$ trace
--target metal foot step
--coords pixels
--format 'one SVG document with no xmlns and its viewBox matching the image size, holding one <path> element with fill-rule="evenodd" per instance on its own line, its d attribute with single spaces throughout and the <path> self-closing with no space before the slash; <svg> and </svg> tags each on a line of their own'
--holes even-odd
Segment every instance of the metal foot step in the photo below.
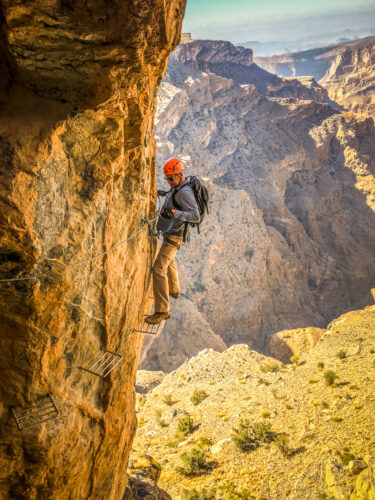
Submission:
<svg viewBox="0 0 375 500">
<path fill-rule="evenodd" d="M 34 406 L 24 409 L 20 409 L 16 410 L 12 407 L 12 412 L 17 425 L 18 429 L 22 431 L 30 427 L 47 421 L 55 418 L 60 414 L 51 395 L 49 394 L 41 398 L 40 398 Z"/>
<path fill-rule="evenodd" d="M 88 368 L 81 367 L 81 369 L 86 371 L 92 374 L 99 376 L 103 378 L 107 376 L 120 362 L 124 356 L 105 349 L 101 349 L 105 353 L 101 356 Z"/>
<path fill-rule="evenodd" d="M 146 334 L 157 335 L 161 329 L 165 322 L 165 320 L 164 319 L 161 323 L 155 324 L 149 324 L 144 321 L 142 325 L 141 329 L 134 329 L 133 332 L 144 333 Z"/>
</svg>

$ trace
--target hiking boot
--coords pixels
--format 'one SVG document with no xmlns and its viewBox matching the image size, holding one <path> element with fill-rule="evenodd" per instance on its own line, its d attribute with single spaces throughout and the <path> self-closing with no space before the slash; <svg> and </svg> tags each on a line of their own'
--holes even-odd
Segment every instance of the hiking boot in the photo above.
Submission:
<svg viewBox="0 0 375 500">
<path fill-rule="evenodd" d="M 150 316 L 148 316 L 145 318 L 145 322 L 149 324 L 156 324 L 160 323 L 165 320 L 170 318 L 170 313 L 168 312 L 156 312 Z"/>
<path fill-rule="evenodd" d="M 176 292 L 170 292 L 169 294 L 172 298 L 177 299 L 181 298 L 180 297 L 180 292 L 178 291 Z"/>
</svg>

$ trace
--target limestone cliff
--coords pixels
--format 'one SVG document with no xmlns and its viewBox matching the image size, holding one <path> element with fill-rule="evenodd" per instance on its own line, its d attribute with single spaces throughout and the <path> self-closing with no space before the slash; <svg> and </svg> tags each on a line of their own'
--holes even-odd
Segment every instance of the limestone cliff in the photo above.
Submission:
<svg viewBox="0 0 375 500">
<path fill-rule="evenodd" d="M 147 351 L 142 367 L 167 371 L 175 368 L 204 345 L 220 350 L 213 335 L 219 335 L 226 345 L 243 342 L 262 352 L 270 352 L 269 340 L 276 331 L 316 326 L 324 327 L 332 318 L 353 307 L 369 304 L 375 266 L 374 240 L 375 208 L 374 154 L 375 132 L 373 119 L 340 112 L 321 100 L 320 94 L 301 84 L 295 85 L 280 78 L 279 96 L 275 92 L 265 72 L 265 81 L 252 79 L 255 72 L 242 60 L 228 64 L 226 47 L 221 64 L 219 46 L 214 42 L 216 63 L 202 57 L 208 52 L 206 41 L 198 51 L 199 41 L 178 47 L 171 57 L 168 71 L 159 94 L 155 131 L 160 165 L 171 155 L 181 156 L 188 174 L 196 174 L 204 179 L 210 190 L 210 213 L 203 223 L 200 236 L 192 229 L 191 242 L 183 246 L 178 256 L 182 279 L 183 300 L 172 304 L 173 319 L 167 322 L 164 330 Z M 196 54 L 197 61 L 190 60 Z"/>
<path fill-rule="evenodd" d="M 127 459 L 136 427 L 134 412 L 134 383 L 142 337 L 131 332 L 139 325 L 146 305 L 143 297 L 148 285 L 152 249 L 146 229 L 141 231 L 141 218 L 154 216 L 155 146 L 153 136 L 153 123 L 158 86 L 166 67 L 168 54 L 178 42 L 185 0 L 149 1 L 19 1 L 1 0 L 0 5 L 1 38 L 0 43 L 0 177 L 0 225 L 1 419 L 0 498 L 36 499 L 120 499 L 125 489 Z M 60 415 L 56 420 L 18 431 L 10 410 L 30 407 L 48 393 L 53 396 Z M 79 369 L 88 366 L 100 355 L 102 348 L 118 352 L 124 359 L 107 378 L 103 379 Z M 131 240 L 116 250 L 90 261 L 133 235 Z"/>
<path fill-rule="evenodd" d="M 375 37 L 370 37 L 367 43 L 357 47 L 350 47 L 337 55 L 328 71 L 320 81 L 321 85 L 327 89 L 329 97 L 347 109 L 357 113 L 367 114 L 375 117 Z"/>
</svg>

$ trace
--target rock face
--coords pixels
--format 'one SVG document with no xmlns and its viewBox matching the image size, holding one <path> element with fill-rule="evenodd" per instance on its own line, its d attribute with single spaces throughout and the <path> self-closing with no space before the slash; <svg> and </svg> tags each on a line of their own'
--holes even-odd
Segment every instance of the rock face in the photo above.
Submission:
<svg viewBox="0 0 375 500">
<path fill-rule="evenodd" d="M 210 342 L 218 335 L 227 346 L 237 343 L 246 343 L 263 353 L 268 352 L 268 343 L 274 332 L 314 326 L 323 327 L 334 317 L 351 308 L 373 303 L 369 291 L 373 285 L 375 258 L 375 179 L 374 175 L 375 131 L 373 119 L 340 112 L 328 104 L 317 102 L 323 97 L 315 90 L 280 79 L 278 92 L 269 81 L 254 80 L 253 75 L 259 71 L 238 55 L 239 64 L 228 64 L 228 48 L 224 45 L 223 63 L 219 64 L 220 48 L 214 41 L 216 62 L 212 65 L 207 43 L 194 42 L 178 47 L 171 56 L 168 71 L 159 93 L 155 132 L 160 166 L 171 155 L 181 156 L 188 175 L 195 174 L 204 179 L 210 191 L 210 213 L 203 223 L 200 236 L 192 229 L 190 243 L 183 245 L 178 255 L 184 301 L 172 305 L 173 315 L 158 338 L 148 340 L 142 368 L 168 371 L 176 367 L 187 357 L 205 347 L 223 350 Z M 282 97 L 285 91 L 296 99 L 275 97 L 279 91 Z M 186 320 L 187 316 L 194 327 L 194 336 Z"/>
<path fill-rule="evenodd" d="M 327 89 L 330 98 L 349 110 L 358 113 L 375 116 L 375 37 L 371 37 L 366 45 L 358 47 L 348 48 L 337 55 L 328 71 L 320 81 L 321 85 Z"/>
<path fill-rule="evenodd" d="M 318 341 L 325 331 L 324 329 L 310 327 L 301 329 L 282 331 L 274 334 L 269 341 L 268 350 L 270 355 L 275 358 L 280 360 L 285 363 L 289 363 L 291 356 L 299 356 L 303 353 L 308 351 L 315 346 Z"/>
<path fill-rule="evenodd" d="M 134 412 L 134 382 L 142 339 L 132 332 L 142 318 L 145 302 L 143 298 L 149 282 L 149 264 L 153 248 L 145 229 L 112 253 L 103 254 L 141 229 L 141 217 L 153 217 L 155 184 L 155 147 L 152 134 L 156 95 L 170 52 L 178 42 L 184 8 L 184 0 L 120 2 L 52 1 L 19 2 L 5 0 L 1 2 L 0 163 L 1 245 L 0 273 L 1 307 L 1 419 L 0 498 L 25 498 L 119 499 L 125 490 L 127 459 L 136 427 Z M 18 431 L 9 408 L 29 408 L 48 393 L 53 396 L 60 414 L 56 420 Z M 99 357 L 102 347 L 123 355 L 121 362 L 106 380 L 81 370 Z"/>
<path fill-rule="evenodd" d="M 373 116 L 375 111 L 375 93 L 374 89 L 375 77 L 375 36 L 336 45 L 290 54 L 268 57 L 254 58 L 255 62 L 264 69 L 285 77 L 295 77 L 311 75 L 327 90 L 330 98 L 348 110 Z"/>
<path fill-rule="evenodd" d="M 190 490 L 190 498 L 197 498 L 203 489 L 217 489 L 212 497 L 218 500 L 230 497 L 224 495 L 229 483 L 237 494 L 230 498 L 258 498 L 302 500 L 320 498 L 372 500 L 374 493 L 375 444 L 373 431 L 375 404 L 374 388 L 375 376 L 375 304 L 360 310 L 344 314 L 327 326 L 327 330 L 314 347 L 300 356 L 298 364 L 286 365 L 256 352 L 245 345 L 235 345 L 220 353 L 206 349 L 166 376 L 161 383 L 146 394 L 137 395 L 137 412 L 139 423 L 132 458 L 148 452 L 161 466 L 160 485 L 174 498 L 181 498 L 183 489 Z M 242 432 L 242 436 L 250 449 L 240 450 L 233 441 L 234 430 L 247 421 L 251 426 L 258 426 L 258 436 L 268 428 L 269 442 L 252 441 L 254 434 Z M 195 449 L 204 455 L 206 467 L 197 468 L 190 475 L 181 471 L 184 452 L 189 454 Z M 193 420 L 190 428 L 182 434 L 180 421 L 189 417 Z M 337 381 L 329 385 L 326 381 L 332 371 Z M 200 391 L 202 398 L 191 398 Z"/>
</svg>

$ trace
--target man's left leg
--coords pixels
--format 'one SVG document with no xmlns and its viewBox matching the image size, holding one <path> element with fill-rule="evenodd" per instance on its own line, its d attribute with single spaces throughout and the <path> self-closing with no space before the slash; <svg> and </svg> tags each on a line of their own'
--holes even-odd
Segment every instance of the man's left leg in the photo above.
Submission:
<svg viewBox="0 0 375 500">
<path fill-rule="evenodd" d="M 180 290 L 179 283 L 177 266 L 175 260 L 173 259 L 168 268 L 168 275 L 169 295 L 172 297 L 176 299 L 180 298 Z"/>
</svg>

